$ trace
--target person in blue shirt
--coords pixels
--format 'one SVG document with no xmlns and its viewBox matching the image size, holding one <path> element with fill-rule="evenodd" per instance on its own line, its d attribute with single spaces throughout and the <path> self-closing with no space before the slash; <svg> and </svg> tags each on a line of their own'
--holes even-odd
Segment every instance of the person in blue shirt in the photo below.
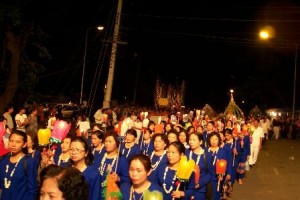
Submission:
<svg viewBox="0 0 300 200">
<path fill-rule="evenodd" d="M 71 145 L 69 151 L 71 155 L 71 160 L 72 166 L 76 168 L 81 172 L 82 172 L 84 177 L 88 184 L 89 190 L 89 200 L 92 200 L 99 199 L 101 195 L 100 182 L 101 178 L 97 168 L 93 165 L 92 166 L 93 160 L 93 155 L 90 149 L 90 148 L 89 144 L 86 138 L 79 136 L 77 136 L 72 140 Z"/>
<path fill-rule="evenodd" d="M 130 158 L 135 155 L 141 153 L 141 151 L 139 145 L 136 143 L 137 133 L 135 129 L 131 128 L 126 131 L 125 140 L 125 142 L 121 144 L 120 152 L 121 156 L 124 156 L 128 162 Z"/>
<path fill-rule="evenodd" d="M 105 150 L 106 152 L 102 155 L 100 159 L 100 163 L 97 167 L 99 171 L 100 175 L 100 189 L 102 192 L 102 196 L 101 194 L 100 200 L 104 199 L 104 196 L 106 196 L 105 192 L 106 186 L 107 188 L 106 182 L 108 173 L 110 174 L 110 178 L 119 186 L 124 182 L 130 181 L 128 170 L 129 166 L 128 161 L 125 157 L 119 154 L 119 144 L 120 146 L 119 136 L 113 131 L 108 131 L 105 135 L 104 140 Z"/>
<path fill-rule="evenodd" d="M 203 149 L 201 146 L 203 142 L 203 135 L 196 132 L 194 132 L 190 134 L 189 139 L 189 143 L 190 149 L 187 150 L 186 153 L 188 160 L 192 159 L 198 167 L 200 172 L 200 175 L 195 179 L 195 183 L 196 191 L 195 189 L 194 199 L 201 200 L 206 200 L 206 187 L 208 183 L 212 180 L 213 169 L 210 163 L 212 162 L 210 156 L 208 156 L 207 150 Z"/>
<path fill-rule="evenodd" d="M 145 129 L 142 135 L 142 140 L 141 140 L 139 145 L 140 147 L 141 152 L 146 155 L 150 156 L 150 154 L 154 151 L 154 147 L 153 140 L 151 140 L 151 130 L 147 128 L 148 129 Z"/>
<path fill-rule="evenodd" d="M 103 141 L 104 141 L 104 135 L 103 131 L 99 130 L 96 130 L 92 132 L 91 137 L 92 148 L 92 152 L 94 156 L 94 165 L 99 166 L 100 164 L 100 159 L 105 152 L 105 149 Z"/>
<path fill-rule="evenodd" d="M 27 152 L 28 154 L 27 145 L 27 137 L 26 133 L 18 130 L 13 130 L 9 138 L 8 145 L 10 152 L 3 157 L 0 162 L 0 189 L 2 190 L 1 199 L 4 200 L 11 200 L 9 199 L 18 200 L 24 200 L 22 199 L 31 200 L 35 200 L 37 197 L 38 186 L 31 181 L 37 179 L 36 174 L 33 170 L 37 171 L 35 163 L 31 161 L 27 162 Z"/>
<path fill-rule="evenodd" d="M 37 188 L 39 187 L 38 181 L 38 177 L 39 169 L 41 161 L 41 153 L 39 149 L 38 148 L 38 141 L 37 134 L 30 132 L 27 131 L 26 133 L 27 137 L 27 153 L 26 158 L 27 156 L 26 164 L 26 168 L 27 174 L 29 170 L 30 172 L 28 173 L 33 174 L 34 179 L 29 180 L 29 184 L 33 185 L 32 186 L 32 187 Z M 38 195 L 38 191 L 36 190 L 34 195 Z M 28 162 L 29 163 L 31 164 L 28 165 Z"/>
<path fill-rule="evenodd" d="M 53 163 L 62 167 L 69 167 L 71 166 L 71 162 L 69 149 L 70 149 L 71 142 L 73 138 L 72 134 L 68 133 L 66 136 L 63 140 L 61 144 L 58 144 L 59 148 L 57 148 L 54 154 L 53 161 Z"/>
<path fill-rule="evenodd" d="M 148 176 L 151 169 L 151 164 L 150 159 L 147 155 L 141 154 L 136 154 L 130 159 L 129 164 L 129 170 L 130 182 L 126 182 L 122 184 L 121 183 L 120 189 L 122 193 L 123 197 L 123 200 L 139 199 L 140 200 L 144 199 L 143 196 L 145 191 L 147 191 L 147 190 L 151 192 L 156 191 L 160 192 L 162 196 L 163 192 L 162 187 L 155 183 L 148 180 Z"/>
<path fill-rule="evenodd" d="M 182 199 L 188 200 L 194 195 L 195 191 L 195 180 L 194 173 L 192 173 L 188 180 L 184 182 L 180 182 L 180 181 L 176 174 L 179 166 L 180 161 L 182 156 L 185 155 L 185 150 L 186 150 L 184 146 L 181 142 L 177 141 L 169 144 L 167 149 L 167 153 L 168 163 L 164 165 L 159 166 L 157 174 L 159 185 L 163 187 L 163 200 Z"/>
<path fill-rule="evenodd" d="M 246 162 L 248 161 L 250 154 L 250 139 L 249 135 L 248 135 L 243 132 L 241 133 L 240 133 L 239 137 L 241 149 L 240 155 L 239 153 L 238 157 L 237 178 L 239 184 L 243 184 L 243 181 L 242 181 L 245 175 L 246 171 Z"/>
<path fill-rule="evenodd" d="M 166 148 L 168 144 L 168 140 L 167 136 L 163 133 L 157 133 L 152 136 L 152 138 L 154 145 L 154 151 L 153 151 L 150 153 L 151 169 L 149 177 L 148 176 L 149 181 L 154 182 L 158 182 L 157 176 L 157 172 L 158 166 L 166 164 L 168 163 L 166 152 Z"/>
<path fill-rule="evenodd" d="M 232 163 L 228 157 L 229 157 L 227 151 L 223 148 L 220 147 L 221 143 L 221 138 L 218 132 L 211 132 L 208 138 L 208 145 L 209 147 L 207 153 L 208 151 L 208 156 L 212 158 L 212 163 L 209 163 L 212 165 L 213 171 L 212 179 L 213 193 L 213 200 L 220 200 L 221 196 L 222 188 L 222 184 L 224 181 L 224 179 L 229 180 L 231 179 L 231 168 L 230 164 L 227 164 L 225 175 L 216 174 L 216 165 L 218 161 L 219 160 L 223 159 L 227 161 L 227 163 Z"/>
</svg>

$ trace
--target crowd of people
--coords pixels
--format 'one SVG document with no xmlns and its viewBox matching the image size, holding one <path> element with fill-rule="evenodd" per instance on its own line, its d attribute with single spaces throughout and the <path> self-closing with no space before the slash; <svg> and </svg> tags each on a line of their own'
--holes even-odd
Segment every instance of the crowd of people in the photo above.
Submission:
<svg viewBox="0 0 300 200">
<path fill-rule="evenodd" d="M 0 187 L 2 200 L 41 199 L 81 199 L 95 200 L 102 199 L 122 199 L 126 200 L 143 199 L 146 191 L 152 192 L 157 190 L 165 200 L 178 199 L 216 200 L 225 199 L 233 195 L 234 184 L 243 184 L 248 165 L 251 167 L 255 166 L 264 138 L 268 138 L 271 125 L 267 118 L 261 119 L 255 117 L 236 121 L 233 116 L 225 118 L 211 118 L 195 114 L 165 115 L 164 117 L 160 116 L 154 122 L 148 112 L 137 112 L 137 110 L 129 110 L 119 117 L 118 109 L 107 108 L 97 110 L 94 114 L 94 124 L 84 114 L 79 115 L 69 132 L 60 143 L 51 143 L 45 146 L 40 146 L 37 132 L 40 127 L 36 109 L 31 109 L 27 117 L 25 108 L 20 108 L 13 118 L 14 107 L 8 106 L 4 114 L 0 118 L 0 126 L 5 126 L 3 135 L 0 139 Z M 181 180 L 178 176 L 177 172 L 181 160 L 185 155 L 188 160 L 193 160 L 196 166 L 187 180 Z M 54 112 L 49 115 L 44 128 L 52 129 L 57 118 Z M 219 174 L 216 169 L 219 160 L 225 160 L 227 164 L 224 174 Z"/>
</svg>

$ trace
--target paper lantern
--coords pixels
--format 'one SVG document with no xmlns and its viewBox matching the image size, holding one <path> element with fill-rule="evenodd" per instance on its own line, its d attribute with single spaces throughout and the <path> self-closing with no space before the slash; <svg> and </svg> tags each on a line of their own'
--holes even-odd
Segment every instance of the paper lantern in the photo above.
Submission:
<svg viewBox="0 0 300 200">
<path fill-rule="evenodd" d="M 37 134 L 38 138 L 38 143 L 41 147 L 42 146 L 46 145 L 50 143 L 51 131 L 50 129 L 39 129 Z"/>
<path fill-rule="evenodd" d="M 108 115 L 106 114 L 102 114 L 101 119 L 102 117 L 102 121 L 106 123 L 107 121 Z"/>
<path fill-rule="evenodd" d="M 4 122 L 0 122 L 0 137 L 2 141 L 2 138 L 6 132 L 5 127 L 5 123 Z"/>
<path fill-rule="evenodd" d="M 154 132 L 157 133 L 163 133 L 164 125 L 162 124 L 156 124 L 154 128 Z"/>
<path fill-rule="evenodd" d="M 119 133 L 120 130 L 119 125 L 120 124 L 116 124 L 114 127 L 114 131 L 117 133 Z"/>
<path fill-rule="evenodd" d="M 191 159 L 188 161 L 187 162 L 187 158 L 184 154 L 184 156 L 182 156 L 176 173 L 177 177 L 182 181 L 187 181 L 190 177 L 195 167 L 195 161 Z"/>
<path fill-rule="evenodd" d="M 216 164 L 216 174 L 225 174 L 227 165 L 227 161 L 223 159 L 221 159 L 217 161 Z"/>
<path fill-rule="evenodd" d="M 57 120 L 54 124 L 54 128 L 53 128 L 50 140 L 51 142 L 60 143 L 62 142 L 68 133 L 71 127 L 71 124 L 69 124 L 65 121 L 61 120 Z"/>
<path fill-rule="evenodd" d="M 143 199 L 146 200 L 163 200 L 163 196 L 162 193 L 156 190 L 154 190 L 151 192 L 148 190 L 146 190 L 143 194 Z"/>
</svg>

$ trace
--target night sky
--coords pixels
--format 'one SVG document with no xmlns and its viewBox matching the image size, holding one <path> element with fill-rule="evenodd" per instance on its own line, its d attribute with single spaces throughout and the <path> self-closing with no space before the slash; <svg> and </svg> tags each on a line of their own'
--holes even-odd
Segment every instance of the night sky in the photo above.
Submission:
<svg viewBox="0 0 300 200">
<path fill-rule="evenodd" d="M 124 0 L 122 11 L 119 40 L 125 44 L 118 44 L 112 99 L 122 103 L 133 100 L 136 82 L 136 104 L 152 106 L 155 82 L 158 77 L 166 84 L 180 85 L 183 79 L 186 83 L 186 107 L 201 107 L 208 104 L 217 111 L 223 112 L 229 101 L 229 90 L 234 88 L 234 96 L 236 101 L 242 108 L 249 109 L 257 105 L 264 108 L 273 107 L 291 107 L 292 103 L 295 50 L 295 44 L 299 42 L 300 4 L 293 1 L 247 1 L 183 1 L 179 3 L 172 1 L 148 1 Z M 47 42 L 53 58 L 47 65 L 47 71 L 42 76 L 37 90 L 49 94 L 64 94 L 75 100 L 79 101 L 80 89 L 86 33 L 88 28 L 85 78 L 84 87 L 84 99 L 91 99 L 93 80 L 97 83 L 97 89 L 94 99 L 95 106 L 101 106 L 103 99 L 103 88 L 106 83 L 111 47 L 107 41 L 111 40 L 113 29 L 112 20 L 115 16 L 117 0 L 87 1 L 67 1 L 59 5 L 53 4 L 43 8 L 45 15 L 40 19 L 45 21 L 45 27 L 51 36 Z M 258 31 L 266 25 L 272 25 L 276 31 L 276 35 L 270 42 L 263 42 L 258 39 Z M 96 29 L 89 28 L 104 25 L 106 30 L 98 33 Z M 94 74 L 99 74 L 99 80 L 95 79 Z"/>
</svg>

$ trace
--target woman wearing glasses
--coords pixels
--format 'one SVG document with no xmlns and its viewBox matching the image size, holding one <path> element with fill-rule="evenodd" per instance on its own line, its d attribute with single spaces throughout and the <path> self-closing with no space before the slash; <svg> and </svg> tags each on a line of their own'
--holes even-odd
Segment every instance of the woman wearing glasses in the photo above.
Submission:
<svg viewBox="0 0 300 200">
<path fill-rule="evenodd" d="M 88 184 L 89 188 L 89 198 L 90 200 L 99 199 L 101 195 L 100 190 L 100 176 L 98 171 L 97 168 L 92 165 L 93 161 L 93 155 L 89 147 L 89 145 L 86 139 L 82 137 L 76 137 L 72 140 L 71 145 L 69 151 L 71 155 L 71 160 L 72 166 L 76 168 L 83 173 L 83 175 Z"/>
</svg>

